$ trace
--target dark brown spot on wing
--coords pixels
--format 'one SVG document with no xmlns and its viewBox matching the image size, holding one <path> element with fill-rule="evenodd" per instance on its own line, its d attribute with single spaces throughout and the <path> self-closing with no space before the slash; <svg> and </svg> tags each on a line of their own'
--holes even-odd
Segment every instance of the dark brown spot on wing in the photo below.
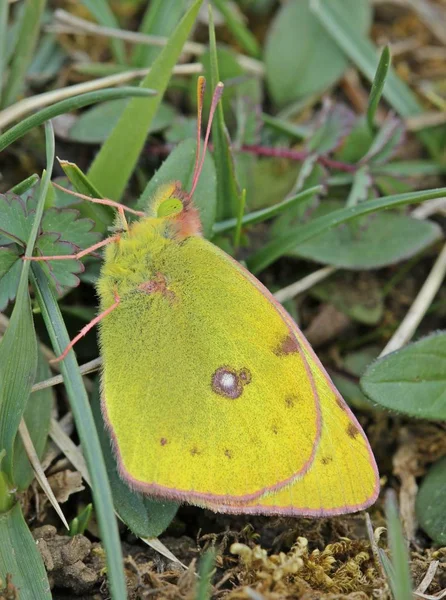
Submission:
<svg viewBox="0 0 446 600">
<path fill-rule="evenodd" d="M 348 436 L 354 439 L 359 435 L 359 430 L 355 424 L 350 422 L 347 428 L 347 432 Z"/>
<path fill-rule="evenodd" d="M 225 449 L 224 453 L 227 458 L 230 459 L 233 457 L 233 454 L 231 450 L 227 449 Z"/>
<path fill-rule="evenodd" d="M 161 446 L 165 446 L 168 442 L 168 440 L 167 439 L 163 437 L 163 438 L 160 439 L 160 442 Z"/>
<path fill-rule="evenodd" d="M 277 425 L 273 425 L 271 428 L 272 432 L 276 435 L 278 434 L 278 429 Z"/>
<path fill-rule="evenodd" d="M 277 356 L 284 356 L 295 353 L 299 351 L 299 346 L 295 336 L 290 333 L 282 340 L 274 351 Z"/>
<path fill-rule="evenodd" d="M 330 456 L 324 456 L 326 457 L 322 457 L 321 462 L 324 465 L 326 465 L 332 462 L 333 458 Z"/>
<path fill-rule="evenodd" d="M 199 455 L 200 453 L 199 448 L 198 450 L 197 446 L 193 446 L 190 451 L 190 454 L 193 456 Z"/>
<path fill-rule="evenodd" d="M 168 288 L 168 284 L 166 278 L 162 273 L 158 272 L 155 277 L 139 285 L 138 288 L 141 291 L 147 294 L 151 294 L 158 293 L 162 295 L 170 301 L 174 301 L 176 297 L 174 292 Z"/>
<path fill-rule="evenodd" d="M 288 396 L 285 400 L 285 404 L 287 408 L 293 408 L 296 404 L 298 400 L 296 396 Z"/>
<path fill-rule="evenodd" d="M 213 374 L 211 380 L 211 387 L 214 392 L 221 396 L 232 399 L 236 399 L 242 395 L 244 386 L 249 384 L 252 378 L 249 369 L 243 367 L 240 371 L 228 366 L 220 366 Z"/>
<path fill-rule="evenodd" d="M 346 411 L 346 407 L 344 401 L 337 395 L 336 394 L 335 399 L 337 404 L 341 410 Z"/>
</svg>

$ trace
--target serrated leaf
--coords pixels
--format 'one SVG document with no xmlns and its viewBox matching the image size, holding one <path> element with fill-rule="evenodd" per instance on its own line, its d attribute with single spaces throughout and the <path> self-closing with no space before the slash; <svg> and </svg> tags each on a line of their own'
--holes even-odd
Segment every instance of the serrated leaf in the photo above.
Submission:
<svg viewBox="0 0 446 600">
<path fill-rule="evenodd" d="M 355 223 L 354 227 L 347 225 L 341 225 L 302 244 L 296 246 L 288 255 L 302 257 L 329 265 L 356 270 L 367 269 L 373 269 L 393 264 L 410 257 L 435 242 L 441 235 L 441 230 L 437 224 L 429 221 L 420 221 L 407 216 L 396 213 L 378 213 L 363 218 Z M 312 213 L 312 220 L 329 214 L 333 211 L 342 207 L 342 202 L 333 200 L 325 201 Z M 296 240 L 299 240 L 299 227 L 294 226 Z"/>
<path fill-rule="evenodd" d="M 27 239 L 31 230 L 34 216 L 28 208 L 25 200 L 15 194 L 9 193 L 0 195 L 0 212 L 1 216 L 0 233 L 9 240 L 20 244 L 24 247 Z"/>
<path fill-rule="evenodd" d="M 58 293 L 61 294 L 65 288 L 76 287 L 79 283 L 79 278 L 75 275 L 83 272 L 84 268 L 82 263 L 78 260 L 74 259 L 68 259 L 66 260 L 54 260 L 42 261 L 42 267 L 50 277 Z M 60 233 L 44 233 L 37 238 L 36 245 L 40 255 L 45 256 L 57 256 L 73 254 L 78 251 L 78 247 L 71 243 L 60 239 Z"/>
<path fill-rule="evenodd" d="M 342 75 L 348 64 L 348 60 L 344 53 L 324 30 L 310 9 L 310 0 L 290 0 L 279 9 L 269 28 L 265 51 L 266 78 L 270 93 L 277 104 L 283 106 L 299 98 L 323 91 L 336 82 Z M 354 28 L 364 36 L 368 30 L 371 22 L 371 8 L 368 0 L 331 0 L 346 17 Z"/>
<path fill-rule="evenodd" d="M 10 301 L 13 301 L 16 295 L 19 283 L 21 270 L 21 261 L 18 255 L 17 250 L 13 250 L 8 247 L 0 247 L 0 311 L 4 310 Z"/>
<path fill-rule="evenodd" d="M 79 218 L 79 211 L 71 209 L 62 209 L 52 208 L 44 212 L 41 227 L 43 232 L 48 233 L 59 233 L 61 241 L 69 242 L 80 249 L 88 247 L 100 240 L 100 234 L 92 231 L 94 224 L 92 220 L 85 218 Z"/>
<path fill-rule="evenodd" d="M 430 336 L 407 346 L 378 360 L 368 368 L 361 380 L 361 386 L 364 392 L 368 397 L 379 405 L 414 417 L 437 420 L 446 420 L 446 332 L 441 332 Z"/>
<path fill-rule="evenodd" d="M 195 158 L 196 141 L 189 139 L 179 144 L 164 162 L 161 167 L 154 175 L 146 187 L 138 203 L 139 209 L 146 210 L 148 203 L 160 185 L 178 180 L 182 183 L 183 189 L 187 190 L 191 187 Z M 212 156 L 208 153 L 205 158 L 203 168 L 193 197 L 194 203 L 199 210 L 204 233 L 206 237 L 210 237 L 215 220 L 217 201 L 216 173 Z"/>
<path fill-rule="evenodd" d="M 433 465 L 423 480 L 416 499 L 416 514 L 420 525 L 429 536 L 437 543 L 442 545 L 446 545 L 446 515 L 444 501 L 446 497 L 446 457 L 444 457 Z"/>
</svg>

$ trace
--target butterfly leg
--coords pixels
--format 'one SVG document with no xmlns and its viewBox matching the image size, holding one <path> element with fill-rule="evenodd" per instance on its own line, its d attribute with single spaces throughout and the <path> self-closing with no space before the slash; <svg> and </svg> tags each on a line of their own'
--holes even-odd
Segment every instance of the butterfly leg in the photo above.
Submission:
<svg viewBox="0 0 446 600">
<path fill-rule="evenodd" d="M 126 211 L 137 216 L 143 217 L 146 216 L 146 213 L 131 208 L 107 198 L 95 198 L 72 191 L 65 188 L 56 183 L 52 182 L 53 186 L 61 190 L 66 193 L 70 194 L 76 197 L 93 203 L 100 204 L 112 207 L 116 209 L 122 214 Z"/>
<path fill-rule="evenodd" d="M 76 343 L 83 337 L 98 323 L 105 317 L 111 313 L 120 303 L 120 298 L 116 291 L 114 295 L 115 302 L 108 308 L 102 312 L 93 319 L 86 325 L 82 329 L 68 345 L 60 356 L 50 361 L 52 363 L 56 363 L 64 359 Z"/>
<path fill-rule="evenodd" d="M 42 256 L 28 256 L 30 257 L 23 256 L 22 259 L 24 260 L 37 261 L 60 260 L 79 259 L 110 243 L 118 241 L 120 237 L 119 235 L 115 235 L 105 239 L 75 254 L 69 255 Z"/>
</svg>

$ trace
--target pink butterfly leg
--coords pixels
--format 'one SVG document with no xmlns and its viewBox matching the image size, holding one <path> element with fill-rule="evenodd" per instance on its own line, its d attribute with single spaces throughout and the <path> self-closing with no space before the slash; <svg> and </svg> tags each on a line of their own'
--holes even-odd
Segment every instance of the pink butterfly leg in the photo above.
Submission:
<svg viewBox="0 0 446 600">
<path fill-rule="evenodd" d="M 111 313 L 118 306 L 120 302 L 120 298 L 116 291 L 114 294 L 115 302 L 108 308 L 102 312 L 93 319 L 85 326 L 81 330 L 73 339 L 68 345 L 60 356 L 50 361 L 52 363 L 56 363 L 64 359 L 76 343 L 84 336 L 98 323 L 105 317 Z"/>
</svg>

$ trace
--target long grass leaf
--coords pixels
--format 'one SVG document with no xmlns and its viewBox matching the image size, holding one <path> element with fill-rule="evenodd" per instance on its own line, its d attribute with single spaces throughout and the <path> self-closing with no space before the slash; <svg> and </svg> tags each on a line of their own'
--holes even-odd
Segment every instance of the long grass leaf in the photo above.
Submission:
<svg viewBox="0 0 446 600">
<path fill-rule="evenodd" d="M 375 200 L 368 201 L 357 206 L 339 209 L 318 218 L 270 242 L 248 260 L 248 266 L 252 272 L 257 273 L 300 244 L 338 225 L 371 213 L 442 197 L 446 194 L 446 188 L 439 188 L 434 190 L 419 191 L 389 196 Z"/>
<path fill-rule="evenodd" d="M 119 29 L 119 23 L 111 9 L 108 0 L 81 0 L 83 4 L 95 18 L 100 25 L 109 27 Z M 115 58 L 118 63 L 125 64 L 126 60 L 125 46 L 123 41 L 115 38 L 111 38 L 110 41 L 111 48 Z"/>
<path fill-rule="evenodd" d="M 1 151 L 35 127 L 59 115 L 99 102 L 133 96 L 147 96 L 155 94 L 153 90 L 143 89 L 129 86 L 129 87 L 104 89 L 79 95 L 63 100 L 41 110 L 25 119 L 5 132 L 0 137 L 0 151 Z"/>
<path fill-rule="evenodd" d="M 12 104 L 24 86 L 26 72 L 34 57 L 34 52 L 40 30 L 41 19 L 46 4 L 46 0 L 27 0 L 25 5 L 20 29 L 15 50 L 9 70 L 9 75 L 5 87 L 2 102 L 3 107 Z M 5 0 L 1 3 L 6 4 Z"/>
<path fill-rule="evenodd" d="M 404 537 L 401 523 L 399 517 L 395 492 L 389 489 L 386 496 L 386 501 L 385 505 L 389 543 L 391 554 L 391 563 L 393 568 L 390 571 L 390 583 L 395 600 L 407 600 L 413 597 L 412 583 L 410 572 L 410 558 Z"/>
<path fill-rule="evenodd" d="M 12 585 L 20 595 L 8 597 L 15 597 L 21 600 L 51 600 L 52 596 L 44 565 L 39 551 L 36 544 L 23 517 L 20 504 L 17 502 L 11 510 L 0 515 L 0 578 L 5 583 L 6 575 L 10 575 Z"/>
<path fill-rule="evenodd" d="M 140 84 L 141 88 L 155 88 L 158 92 L 157 97 L 145 99 L 134 99 L 128 103 L 119 121 L 97 155 L 88 173 L 88 177 L 104 196 L 116 200 L 120 199 L 135 167 L 139 156 L 145 142 L 150 124 L 159 106 L 170 79 L 171 72 L 179 57 L 197 16 L 202 0 L 196 0 L 180 22 L 164 48 L 155 61 L 150 71 Z"/>
</svg>

